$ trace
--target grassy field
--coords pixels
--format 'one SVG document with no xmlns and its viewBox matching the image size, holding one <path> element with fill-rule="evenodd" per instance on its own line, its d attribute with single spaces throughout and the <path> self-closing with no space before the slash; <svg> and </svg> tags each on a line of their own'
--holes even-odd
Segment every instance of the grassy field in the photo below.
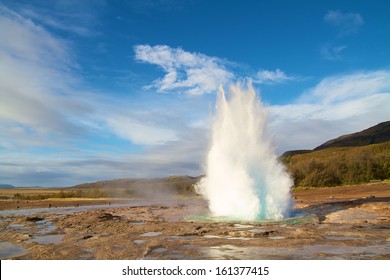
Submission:
<svg viewBox="0 0 390 280">
<path fill-rule="evenodd" d="M 372 180 L 386 180 L 390 178 L 390 141 L 385 143 L 356 147 L 342 147 L 332 148 L 301 154 L 291 154 L 281 158 L 282 161 L 286 166 L 294 181 L 294 187 L 326 187 L 342 185 L 352 185 L 364 183 L 368 183 Z"/>
<path fill-rule="evenodd" d="M 30 200 L 66 199 L 75 198 L 89 198 L 93 199 L 102 198 L 106 198 L 107 196 L 105 192 L 99 189 L 81 190 L 69 190 L 65 188 L 11 188 L 9 189 L 0 189 L 0 199 L 7 199 Z"/>
<path fill-rule="evenodd" d="M 42 195 L 57 194 L 64 189 L 56 188 L 3 188 L 5 189 L 0 189 L 0 197 L 4 199 L 10 199 L 12 198 L 18 193 L 22 195 Z"/>
</svg>

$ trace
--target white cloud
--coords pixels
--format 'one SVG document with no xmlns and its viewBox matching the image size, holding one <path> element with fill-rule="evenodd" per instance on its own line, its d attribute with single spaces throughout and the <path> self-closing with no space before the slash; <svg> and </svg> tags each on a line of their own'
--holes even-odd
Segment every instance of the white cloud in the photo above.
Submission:
<svg viewBox="0 0 390 280">
<path fill-rule="evenodd" d="M 328 77 L 324 79 L 314 87 L 308 90 L 298 99 L 296 103 L 280 106 L 271 106 L 268 108 L 269 112 L 269 134 L 273 135 L 276 144 L 278 148 L 279 153 L 293 149 L 311 149 L 330 139 L 337 137 L 344 134 L 356 132 L 390 119 L 390 112 L 388 109 L 390 105 L 390 71 L 375 71 L 371 72 L 366 72 Z"/>
<path fill-rule="evenodd" d="M 131 141 L 136 144 L 145 145 L 159 145 L 171 141 L 177 140 L 175 131 L 164 127 L 159 127 L 155 124 L 149 124 L 142 122 L 137 121 L 133 118 L 123 115 L 116 116 L 112 115 L 106 119 L 108 126 L 114 133 L 123 138 Z"/>
<path fill-rule="evenodd" d="M 313 88 L 306 91 L 299 100 L 307 102 L 317 102 L 319 101 L 324 104 L 333 104 L 333 103 L 347 100 L 360 98 L 366 96 L 370 96 L 377 93 L 390 92 L 390 72 L 384 70 L 382 71 L 360 72 L 347 75 L 338 75 L 326 78 Z"/>
<path fill-rule="evenodd" d="M 339 31 L 339 35 L 342 36 L 357 33 L 360 28 L 364 23 L 364 21 L 362 17 L 359 13 L 342 13 L 339 11 L 328 11 L 326 15 L 324 17 L 324 21 L 329 24 L 335 26 Z"/>
<path fill-rule="evenodd" d="M 264 70 L 262 70 L 258 72 L 256 76 L 252 79 L 254 83 L 265 84 L 276 84 L 285 82 L 291 80 L 295 79 L 294 77 L 286 75 L 285 72 L 279 69 L 274 70 L 276 71 Z"/>
<path fill-rule="evenodd" d="M 2 39 L 0 42 L 0 47 L 3 52 L 7 52 L 11 56 L 17 59 L 30 61 L 38 64 L 38 65 L 50 63 L 54 60 L 60 59 L 62 63 L 59 65 L 53 62 L 52 66 L 62 66 L 64 62 L 67 67 L 69 59 L 66 45 L 39 26 L 4 6 L 0 4 L 0 35 Z M 43 60 L 43 58 L 51 58 L 49 59 Z"/>
<path fill-rule="evenodd" d="M 35 24 L 0 4 L 0 126 L 8 127 L 12 123 L 25 131 L 26 135 L 36 132 L 46 133 L 49 131 L 72 134 L 80 130 L 77 124 L 70 122 L 59 108 L 69 108 L 73 102 L 66 101 L 62 96 L 66 93 L 69 87 L 68 83 L 76 81 L 70 74 L 72 61 L 66 44 Z M 74 107 L 80 106 L 75 103 Z"/>
<path fill-rule="evenodd" d="M 150 145 L 161 144 L 167 141 L 176 140 L 175 130 L 164 126 L 163 121 L 154 118 L 148 112 L 146 117 L 140 118 L 135 116 L 136 111 L 143 112 L 127 102 L 120 101 L 116 102 L 99 94 L 83 91 L 73 68 L 73 60 L 71 50 L 67 43 L 59 39 L 45 29 L 23 16 L 0 4 L 0 124 L 1 146 L 18 150 L 23 147 L 47 147 L 53 145 L 70 147 L 69 140 L 80 141 L 82 137 L 96 133 L 103 134 L 112 134 L 140 145 Z M 52 139 L 60 139 L 54 144 Z"/>
<path fill-rule="evenodd" d="M 199 95 L 215 91 L 220 84 L 226 84 L 232 81 L 234 74 L 227 70 L 222 60 L 214 57 L 210 57 L 203 54 L 187 52 L 180 48 L 173 48 L 163 45 L 152 46 L 148 45 L 138 45 L 134 47 L 136 60 L 157 65 L 161 67 L 166 72 L 165 77 L 154 81 L 152 86 L 156 88 L 159 92 L 170 92 L 168 91 L 183 92 L 188 94 Z"/>
<path fill-rule="evenodd" d="M 17 12 L 26 19 L 30 20 L 50 31 L 52 30 L 66 32 L 72 35 L 76 34 L 79 36 L 90 37 L 98 34 L 97 32 L 93 31 L 99 23 L 99 19 L 98 15 L 103 11 L 106 5 L 105 0 L 90 0 L 86 1 L 70 0 L 65 1 L 5 1 L 7 6 Z"/>
</svg>

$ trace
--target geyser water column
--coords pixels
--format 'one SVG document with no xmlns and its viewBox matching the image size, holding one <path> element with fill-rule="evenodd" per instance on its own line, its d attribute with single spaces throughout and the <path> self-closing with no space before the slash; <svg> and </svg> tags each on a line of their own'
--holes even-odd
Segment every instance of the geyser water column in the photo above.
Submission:
<svg viewBox="0 0 390 280">
<path fill-rule="evenodd" d="M 221 86 L 218 90 L 216 108 L 216 115 L 212 127 L 212 138 L 206 164 L 206 175 L 195 187 L 197 192 L 203 195 L 209 204 L 209 208 L 213 216 L 243 220 L 261 220 L 268 219 L 279 220 L 287 217 L 291 208 L 291 199 L 290 190 L 292 183 L 290 176 L 286 173 L 285 168 L 279 161 L 269 142 L 264 137 L 263 130 L 265 123 L 265 111 L 252 85 L 248 84 L 244 90 L 240 85 L 231 85 L 229 99 Z"/>
</svg>

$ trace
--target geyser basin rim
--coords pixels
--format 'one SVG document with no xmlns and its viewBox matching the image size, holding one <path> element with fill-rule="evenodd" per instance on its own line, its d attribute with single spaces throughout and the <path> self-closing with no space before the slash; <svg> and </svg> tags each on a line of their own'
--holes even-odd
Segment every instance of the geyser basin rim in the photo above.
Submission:
<svg viewBox="0 0 390 280">
<path fill-rule="evenodd" d="M 186 221 L 195 222 L 205 222 L 214 223 L 218 222 L 229 223 L 248 224 L 252 225 L 277 224 L 299 224 L 314 223 L 318 223 L 319 219 L 317 215 L 313 214 L 308 214 L 300 212 L 296 212 L 294 216 L 284 219 L 276 220 L 266 219 L 242 220 L 229 217 L 214 216 L 207 214 L 194 215 L 190 216 L 185 219 Z"/>
</svg>

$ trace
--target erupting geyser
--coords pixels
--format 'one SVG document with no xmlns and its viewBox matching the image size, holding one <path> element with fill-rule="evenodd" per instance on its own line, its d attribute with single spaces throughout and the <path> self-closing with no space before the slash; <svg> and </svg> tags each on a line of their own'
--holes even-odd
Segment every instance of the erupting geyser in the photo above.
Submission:
<svg viewBox="0 0 390 280">
<path fill-rule="evenodd" d="M 221 86 L 218 91 L 216 110 L 216 116 L 212 128 L 212 140 L 206 163 L 206 175 L 196 186 L 196 190 L 206 198 L 209 204 L 209 208 L 215 217 L 226 217 L 243 220 L 258 220 L 268 219 L 279 220 L 287 217 L 291 208 L 291 201 L 290 190 L 292 182 L 283 165 L 279 163 L 276 155 L 270 144 L 265 138 L 263 134 L 265 119 L 265 113 L 252 85 L 248 84 L 247 89 L 243 90 L 240 85 L 230 87 L 230 98 L 227 98 Z"/>
</svg>

